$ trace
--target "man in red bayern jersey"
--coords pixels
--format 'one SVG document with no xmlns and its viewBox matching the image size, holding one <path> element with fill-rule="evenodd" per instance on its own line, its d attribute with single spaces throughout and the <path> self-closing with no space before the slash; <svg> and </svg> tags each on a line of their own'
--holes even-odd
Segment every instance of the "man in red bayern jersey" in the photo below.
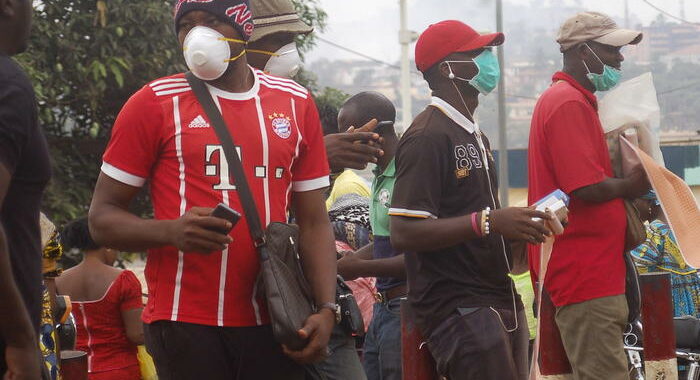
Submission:
<svg viewBox="0 0 700 380">
<path fill-rule="evenodd" d="M 299 364 L 322 359 L 334 320 L 335 267 L 333 238 L 323 201 L 322 189 L 328 186 L 328 169 L 318 114 L 308 91 L 293 81 L 270 76 L 248 66 L 244 47 L 253 30 L 252 17 L 247 0 L 178 0 L 175 6 L 175 29 L 187 63 L 193 74 L 205 81 L 235 141 L 263 225 L 286 221 L 292 208 L 300 229 L 300 251 L 319 312 L 309 317 L 299 335 L 309 338 L 306 348 L 289 352 L 274 341 L 267 310 L 256 286 L 259 261 L 244 218 L 227 235 L 211 230 L 230 227 L 229 221 L 209 216 L 214 206 L 222 202 L 241 212 L 242 206 L 215 130 L 182 74 L 154 80 L 135 93 L 120 112 L 114 126 L 90 210 L 90 229 L 99 244 L 129 251 L 149 249 L 146 277 L 150 296 L 143 315 L 147 346 L 155 361 L 160 379 L 302 379 L 304 374 Z M 142 219 L 128 212 L 129 203 L 148 180 L 154 208 L 154 219 Z"/>
</svg>

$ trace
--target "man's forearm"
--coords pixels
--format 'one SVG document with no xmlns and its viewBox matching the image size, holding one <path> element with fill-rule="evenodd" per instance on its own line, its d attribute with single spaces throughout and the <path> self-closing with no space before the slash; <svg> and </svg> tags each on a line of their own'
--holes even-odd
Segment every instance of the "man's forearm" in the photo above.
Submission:
<svg viewBox="0 0 700 380">
<path fill-rule="evenodd" d="M 453 246 L 477 237 L 471 226 L 470 215 L 441 219 L 419 219 L 396 216 L 391 216 L 391 242 L 393 247 L 399 251 L 410 252 L 424 252 L 433 251 Z"/>
<path fill-rule="evenodd" d="M 89 213 L 90 231 L 93 238 L 99 245 L 126 251 L 143 251 L 150 248 L 160 247 L 170 244 L 170 238 L 169 225 L 172 221 L 141 218 L 117 206 L 103 204 L 98 206 L 93 204 Z"/>
<path fill-rule="evenodd" d="M 25 305 L 14 281 L 14 277 L 11 268 L 9 256 L 4 229 L 0 225 L 0 302 L 2 302 L 2 307 L 0 307 L 0 334 L 8 346 L 21 347 L 27 347 L 36 343 L 35 330 L 39 326 L 33 327 Z"/>
<path fill-rule="evenodd" d="M 390 277 L 400 279 L 406 279 L 406 274 L 403 254 L 398 255 L 393 257 L 377 259 L 373 258 L 373 253 L 374 243 L 370 243 L 355 252 L 355 256 L 358 260 L 353 263 L 356 267 L 353 272 L 360 274 L 360 277 Z"/>
<path fill-rule="evenodd" d="M 141 251 L 152 248 L 168 245 L 173 234 L 168 228 L 173 222 L 148 219 L 143 219 L 129 212 L 129 205 L 141 189 L 124 184 L 100 172 L 95 188 L 89 211 L 89 227 L 91 236 L 95 242 L 102 246 L 128 251 Z"/>
<path fill-rule="evenodd" d="M 370 243 L 358 249 L 355 253 L 354 253 L 356 257 L 362 260 L 372 260 L 373 258 L 373 253 L 374 243 Z"/>
<path fill-rule="evenodd" d="M 329 302 L 334 302 L 335 298 L 337 271 L 337 258 L 334 240 L 334 235 L 328 217 L 324 202 L 323 189 L 302 192 L 294 192 L 293 197 L 293 204 L 297 222 L 300 230 L 300 250 L 304 272 L 312 288 L 315 301 L 317 305 Z"/>
<path fill-rule="evenodd" d="M 332 230 L 330 228 L 330 224 L 315 222 L 309 225 L 304 225 L 300 224 L 300 248 L 304 272 L 313 292 L 316 304 L 319 305 L 329 302 L 334 302 L 335 296 L 337 269 L 336 259 L 333 253 L 335 251 L 334 247 Z"/>
<path fill-rule="evenodd" d="M 404 255 L 401 254 L 396 256 L 388 258 L 367 260 L 362 260 L 357 263 L 358 267 L 356 272 L 361 274 L 361 277 L 389 277 L 399 279 L 406 279 L 406 273 L 404 259 Z"/>
<path fill-rule="evenodd" d="M 618 198 L 626 197 L 628 183 L 626 179 L 614 178 L 609 177 L 598 183 L 581 188 L 573 191 L 572 195 L 587 202 L 600 203 L 606 202 Z"/>
</svg>

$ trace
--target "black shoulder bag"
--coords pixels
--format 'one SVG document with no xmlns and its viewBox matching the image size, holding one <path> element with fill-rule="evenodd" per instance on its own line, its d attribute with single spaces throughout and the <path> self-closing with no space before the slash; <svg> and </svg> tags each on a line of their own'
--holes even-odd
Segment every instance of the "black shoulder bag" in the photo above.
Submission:
<svg viewBox="0 0 700 380">
<path fill-rule="evenodd" d="M 185 76 L 204 111 L 212 124 L 223 149 L 224 155 L 229 165 L 229 175 L 234 179 L 251 235 L 258 253 L 261 267 L 258 281 L 262 280 L 263 289 L 275 339 L 293 350 L 298 350 L 306 346 L 306 341 L 300 338 L 297 333 L 303 326 L 306 320 L 313 312 L 314 308 L 310 288 L 304 276 L 298 253 L 299 230 L 296 225 L 276 222 L 272 223 L 263 231 L 253 196 L 250 190 L 240 158 L 235 149 L 232 137 L 204 82 L 194 76 L 190 71 Z"/>
</svg>

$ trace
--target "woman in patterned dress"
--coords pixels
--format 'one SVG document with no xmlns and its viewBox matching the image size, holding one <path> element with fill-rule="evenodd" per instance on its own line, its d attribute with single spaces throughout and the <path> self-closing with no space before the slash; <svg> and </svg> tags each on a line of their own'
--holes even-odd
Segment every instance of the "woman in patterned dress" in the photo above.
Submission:
<svg viewBox="0 0 700 380">
<path fill-rule="evenodd" d="M 646 220 L 647 238 L 645 242 L 630 253 L 640 273 L 659 272 L 670 272 L 673 304 L 675 318 L 686 315 L 700 317 L 700 278 L 696 268 L 691 267 L 684 261 L 672 230 L 670 228 L 655 193 L 652 191 L 643 197 L 635 201 L 635 205 L 640 212 L 641 217 Z"/>
</svg>

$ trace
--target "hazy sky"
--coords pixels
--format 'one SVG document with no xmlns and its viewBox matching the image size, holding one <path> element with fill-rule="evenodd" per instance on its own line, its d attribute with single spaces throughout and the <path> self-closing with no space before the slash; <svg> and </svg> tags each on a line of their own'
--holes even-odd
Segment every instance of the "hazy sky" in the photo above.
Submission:
<svg viewBox="0 0 700 380">
<path fill-rule="evenodd" d="M 399 0 L 319 0 L 322 6 L 328 14 L 328 29 L 319 36 L 333 42 L 385 61 L 396 62 L 400 55 L 400 47 L 398 43 L 399 15 Z M 495 29 L 495 0 L 408 0 L 409 7 L 408 28 L 421 33 L 430 23 L 446 19 L 455 18 L 466 22 L 478 29 Z M 606 13 L 620 20 L 624 20 L 624 0 L 503 0 L 533 9 L 543 3 L 554 2 L 561 2 L 573 5 L 579 4 L 588 9 Z M 308 54 L 307 61 L 311 62 L 323 57 L 334 59 L 359 58 L 351 54 L 342 51 L 319 40 L 313 51 Z M 647 24 L 657 16 L 658 12 L 641 0 L 629 0 L 630 17 Z M 685 0 L 685 19 L 695 22 L 700 22 L 700 0 Z M 653 4 L 674 15 L 680 16 L 679 0 L 648 0 Z M 542 26 L 548 29 L 556 29 L 563 20 L 554 20 L 543 17 Z M 506 18 L 518 16 L 509 13 L 508 4 L 503 9 Z M 504 30 L 508 33 L 508 22 Z"/>
</svg>

